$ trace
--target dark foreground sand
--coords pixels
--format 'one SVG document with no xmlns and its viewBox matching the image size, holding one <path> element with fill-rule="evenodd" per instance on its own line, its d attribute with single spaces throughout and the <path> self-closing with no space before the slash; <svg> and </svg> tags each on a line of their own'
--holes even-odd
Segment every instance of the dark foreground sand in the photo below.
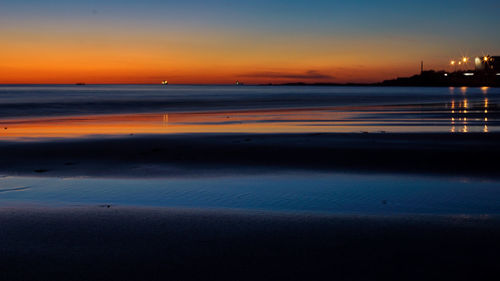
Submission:
<svg viewBox="0 0 500 281">
<path fill-rule="evenodd" d="M 357 217 L 332 215 L 302 215 L 233 211 L 125 208 L 104 206 L 79 208 L 0 208 L 0 280 L 281 280 L 493 280 L 500 276 L 500 217 L 424 216 Z M 498 178 L 498 168 L 494 163 L 500 159 L 500 134 L 245 134 L 218 135 L 201 134 L 197 135 L 143 136 L 32 142 L 0 142 L 0 173 L 6 175 L 155 177 L 226 173 L 249 173 L 291 169 L 336 171 L 341 170 L 370 172 L 444 174 Z"/>
<path fill-rule="evenodd" d="M 294 169 L 334 171 L 358 171 L 369 172 L 445 174 L 460 176 L 499 177 L 496 163 L 500 157 L 500 133 L 446 134 L 442 133 L 388 134 L 343 134 L 329 133 L 327 134 L 201 134 L 146 136 L 130 136 L 25 142 L 0 142 L 0 174 L 9 175 L 80 176 L 104 176 L 156 177 L 226 173 L 266 172 L 281 169 Z"/>
<path fill-rule="evenodd" d="M 432 216 L 397 216 L 389 217 L 305 215 L 235 211 L 161 209 L 146 209 L 103 206 L 96 207 L 40 209 L 36 208 L 0 208 L 0 280 L 273 280 L 494 280 L 500 275 L 500 217 Z"/>
</svg>

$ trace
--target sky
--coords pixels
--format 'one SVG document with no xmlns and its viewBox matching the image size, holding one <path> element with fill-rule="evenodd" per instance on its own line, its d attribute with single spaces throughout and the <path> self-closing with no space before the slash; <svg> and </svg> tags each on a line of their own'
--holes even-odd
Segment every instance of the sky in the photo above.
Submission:
<svg viewBox="0 0 500 281">
<path fill-rule="evenodd" d="M 426 69 L 448 69 L 450 60 L 463 56 L 500 55 L 500 37 L 497 30 L 500 25 L 500 1 L 424 0 L 417 1 L 369 0 L 338 1 L 332 0 L 257 0 L 251 1 L 217 0 L 142 0 L 89 0 L 85 1 L 57 0 L 0 0 L 0 83 L 144 83 L 160 83 L 163 79 L 176 84 L 231 84 L 238 80 L 249 84 L 299 82 L 372 82 L 419 73 L 422 59 Z"/>
</svg>

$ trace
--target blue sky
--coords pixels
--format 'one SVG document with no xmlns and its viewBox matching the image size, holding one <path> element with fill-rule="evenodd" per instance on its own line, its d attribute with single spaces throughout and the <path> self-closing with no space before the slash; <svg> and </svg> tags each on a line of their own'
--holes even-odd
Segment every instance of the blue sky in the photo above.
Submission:
<svg viewBox="0 0 500 281">
<path fill-rule="evenodd" d="M 300 61 L 300 66 L 287 66 L 292 73 L 294 67 L 299 72 L 340 69 L 349 59 L 346 55 L 350 47 L 361 53 L 364 61 L 373 58 L 373 66 L 381 66 L 383 59 L 394 66 L 394 74 L 401 70 L 401 64 L 409 64 L 423 59 L 433 67 L 444 67 L 448 59 L 463 55 L 500 54 L 500 40 L 497 29 L 500 25 L 500 1 L 391 1 L 328 1 L 280 0 L 230 1 L 226 0 L 208 1 L 111 0 L 67 1 L 58 0 L 46 1 L 24 0 L 10 1 L 0 0 L 0 32 L 3 44 L 14 49 L 34 42 L 27 42 L 26 37 L 41 36 L 40 41 L 51 41 L 55 48 L 70 39 L 107 42 L 107 38 L 122 37 L 121 44 L 128 42 L 132 45 L 144 41 L 144 51 L 150 52 L 155 42 L 154 36 L 182 38 L 176 41 L 156 42 L 169 47 L 169 53 L 180 55 L 171 50 L 178 49 L 198 48 L 195 53 L 214 51 L 219 43 L 221 60 L 224 52 L 240 53 L 256 59 L 256 65 L 244 64 L 239 67 L 251 67 L 253 71 L 275 71 L 284 60 L 274 60 L 279 45 L 290 53 L 290 59 Z M 318 53 L 331 60 L 331 66 L 319 63 Z M 207 55 L 200 58 L 205 63 L 211 63 Z M 324 56 L 331 45 L 332 57 Z M 237 62 L 230 65 L 237 69 Z M 254 51 L 244 45 L 254 47 Z"/>
</svg>

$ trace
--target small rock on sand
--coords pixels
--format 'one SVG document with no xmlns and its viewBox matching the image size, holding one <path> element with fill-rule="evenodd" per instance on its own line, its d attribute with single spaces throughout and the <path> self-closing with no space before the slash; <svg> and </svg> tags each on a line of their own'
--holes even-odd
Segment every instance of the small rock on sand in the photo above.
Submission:
<svg viewBox="0 0 500 281">
<path fill-rule="evenodd" d="M 35 169 L 34 172 L 39 173 L 44 173 L 50 171 L 47 169 Z"/>
</svg>

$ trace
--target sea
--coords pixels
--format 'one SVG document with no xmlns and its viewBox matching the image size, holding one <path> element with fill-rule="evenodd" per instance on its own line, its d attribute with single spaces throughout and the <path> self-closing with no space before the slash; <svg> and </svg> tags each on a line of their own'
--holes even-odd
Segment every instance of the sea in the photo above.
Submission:
<svg viewBox="0 0 500 281">
<path fill-rule="evenodd" d="M 490 134 L 500 131 L 500 88 L 392 87 L 307 86 L 163 85 L 0 85 L 0 143 L 27 142 L 47 142 L 63 139 L 116 137 L 134 135 L 229 133 L 408 133 Z M 500 180 L 450 176 L 306 171 L 290 173 L 277 171 L 272 173 L 243 175 L 223 174 L 217 176 L 148 178 L 90 177 L 85 176 L 67 177 L 44 175 L 27 175 L 4 174 L 0 173 L 0 207 L 21 206 L 94 206 L 108 205 L 159 207 L 257 210 L 287 212 L 310 212 L 344 214 L 500 214 Z"/>
</svg>

